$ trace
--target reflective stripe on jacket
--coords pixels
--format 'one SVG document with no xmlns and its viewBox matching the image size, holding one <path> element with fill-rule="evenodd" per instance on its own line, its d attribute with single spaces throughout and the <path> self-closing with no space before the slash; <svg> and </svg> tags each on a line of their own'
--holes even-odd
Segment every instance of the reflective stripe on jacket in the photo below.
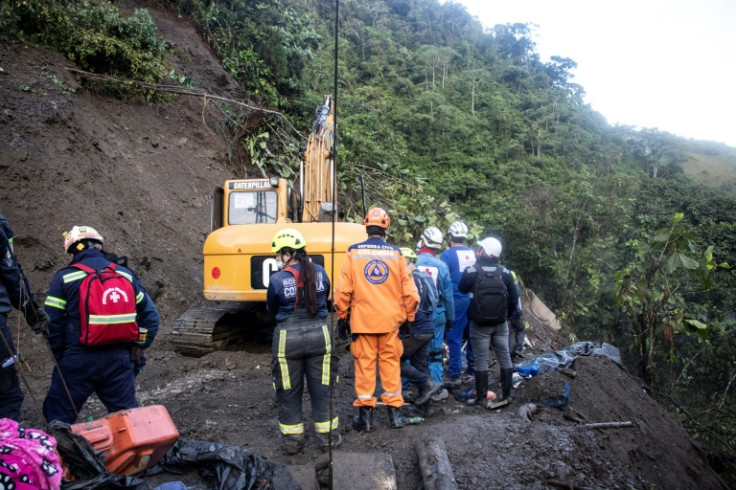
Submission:
<svg viewBox="0 0 736 490">
<path fill-rule="evenodd" d="M 70 266 L 79 262 L 94 269 L 99 270 L 107 266 L 110 262 L 104 258 L 101 252 L 95 248 L 90 248 L 76 254 L 67 267 L 56 273 L 52 281 L 45 304 L 45 310 L 50 319 L 49 330 L 47 337 L 55 356 L 60 359 L 65 351 L 76 346 L 83 348 L 79 342 L 81 318 L 79 308 L 79 286 L 88 273 Z M 160 319 L 158 311 L 138 279 L 127 269 L 121 266 L 116 266 L 116 271 L 132 281 L 136 299 L 137 321 L 139 328 L 144 328 L 148 330 L 146 343 L 143 347 L 150 345 L 158 330 Z M 122 344 L 121 347 L 127 348 L 128 344 Z M 111 350 L 118 346 L 110 346 Z"/>
<path fill-rule="evenodd" d="M 346 319 L 350 308 L 350 321 L 352 333 L 387 333 L 397 329 L 406 319 L 413 322 L 419 299 L 417 289 L 411 276 L 405 266 L 404 260 L 399 249 L 379 238 L 373 237 L 365 241 L 351 246 L 348 250 L 335 289 L 335 304 L 339 319 Z"/>
</svg>

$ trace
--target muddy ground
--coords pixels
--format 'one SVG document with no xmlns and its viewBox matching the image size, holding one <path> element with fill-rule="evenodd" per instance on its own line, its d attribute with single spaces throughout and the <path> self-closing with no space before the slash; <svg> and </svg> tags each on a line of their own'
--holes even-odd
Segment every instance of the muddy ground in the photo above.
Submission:
<svg viewBox="0 0 736 490">
<path fill-rule="evenodd" d="M 232 144 L 216 130 L 223 115 L 211 105 L 203 109 L 201 98 L 182 97 L 164 105 L 124 102 L 89 90 L 63 56 L 19 45 L 1 45 L 0 50 L 0 208 L 14 227 L 19 257 L 41 301 L 55 271 L 65 265 L 61 233 L 75 224 L 95 225 L 106 238 L 110 250 L 128 256 L 159 307 L 163 320 L 159 337 L 149 353 L 149 365 L 138 378 L 138 397 L 142 405 L 166 405 L 183 438 L 213 441 L 244 448 L 281 464 L 311 465 L 321 455 L 309 425 L 307 447 L 302 455 L 286 456 L 281 451 L 269 371 L 269 345 L 262 341 L 197 359 L 177 355 L 167 337 L 177 316 L 201 301 L 201 248 L 209 226 L 209 189 L 243 172 L 227 158 Z M 451 399 L 435 404 L 435 414 L 420 424 L 397 430 L 388 429 L 385 411 L 377 412 L 377 431 L 367 435 L 350 431 L 353 371 L 349 353 L 344 353 L 340 361 L 341 380 L 333 400 L 345 437 L 340 452 L 387 453 L 393 460 L 399 489 L 422 488 L 414 447 L 433 435 L 443 437 L 459 488 L 549 488 L 566 483 L 571 488 L 726 488 L 708 464 L 704 451 L 691 440 L 677 421 L 649 397 L 640 381 L 606 357 L 581 357 L 569 371 L 545 373 L 526 381 L 518 390 L 513 407 L 493 412 L 471 407 Z M 171 63 L 198 87 L 224 97 L 244 97 L 196 34 L 196 30 L 175 15 L 150 8 L 162 34 L 172 48 Z M 23 417 L 28 425 L 40 425 L 35 399 L 42 400 L 50 380 L 51 358 L 41 338 L 34 336 L 14 314 L 9 320 L 26 362 L 28 382 Z M 517 414 L 518 407 L 529 401 L 541 402 L 562 394 L 566 382 L 571 386 L 568 408 L 542 407 L 530 421 Z M 536 354 L 562 344 L 551 332 L 539 332 Z M 632 428 L 593 430 L 583 428 L 583 422 L 632 422 Z M 100 403 L 92 399 L 81 416 L 104 416 Z M 144 4 L 130 0 L 115 2 L 125 11 Z M 150 487 L 163 480 L 159 477 L 146 480 Z M 336 472 L 351 472 L 351 468 L 335 468 Z"/>
</svg>

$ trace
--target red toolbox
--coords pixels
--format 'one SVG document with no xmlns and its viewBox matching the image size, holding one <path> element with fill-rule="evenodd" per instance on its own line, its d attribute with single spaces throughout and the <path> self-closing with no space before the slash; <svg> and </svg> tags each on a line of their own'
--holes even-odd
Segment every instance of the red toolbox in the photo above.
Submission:
<svg viewBox="0 0 736 490">
<path fill-rule="evenodd" d="M 158 462 L 176 441 L 180 435 L 164 405 L 135 408 L 112 413 L 101 419 L 72 425 L 70 430 L 81 435 L 91 443 L 96 450 L 103 452 L 106 458 L 105 465 L 111 473 L 123 475 L 137 475 Z"/>
</svg>

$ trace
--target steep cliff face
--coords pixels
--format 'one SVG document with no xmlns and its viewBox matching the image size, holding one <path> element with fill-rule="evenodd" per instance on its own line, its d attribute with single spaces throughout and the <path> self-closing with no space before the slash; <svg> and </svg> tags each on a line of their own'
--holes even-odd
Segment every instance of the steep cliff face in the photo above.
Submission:
<svg viewBox="0 0 736 490">
<path fill-rule="evenodd" d="M 66 263 L 60 234 L 75 224 L 91 224 L 103 234 L 111 251 L 127 256 L 159 304 L 167 320 L 201 295 L 201 248 L 209 222 L 209 188 L 221 184 L 233 171 L 227 168 L 226 140 L 216 134 L 215 125 L 223 116 L 209 104 L 205 110 L 201 98 L 185 97 L 162 104 L 131 103 L 87 91 L 78 75 L 69 70 L 74 66 L 60 55 L 18 45 L 0 46 L 0 89 L 3 101 L 0 117 L 0 168 L 3 174 L 0 208 L 14 227 L 19 256 L 37 292 L 47 286 L 54 272 Z M 227 97 L 235 87 L 191 27 L 165 12 L 157 12 L 157 22 L 172 51 L 172 62 L 179 73 L 186 74 L 196 87 Z"/>
</svg>

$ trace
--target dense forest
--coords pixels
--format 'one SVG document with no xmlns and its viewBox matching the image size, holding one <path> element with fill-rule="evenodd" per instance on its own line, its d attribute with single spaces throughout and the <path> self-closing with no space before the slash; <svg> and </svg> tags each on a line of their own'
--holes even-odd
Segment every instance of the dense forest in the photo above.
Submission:
<svg viewBox="0 0 736 490">
<path fill-rule="evenodd" d="M 403 246 L 414 244 L 423 228 L 433 223 L 444 230 L 455 219 L 465 219 L 475 239 L 490 234 L 504 242 L 503 263 L 517 272 L 525 287 L 537 293 L 558 315 L 570 340 L 608 341 L 621 349 L 629 369 L 646 380 L 655 398 L 678 415 L 695 437 L 730 454 L 735 454 L 736 304 L 733 262 L 736 255 L 736 149 L 719 144 L 682 139 L 653 128 L 612 127 L 584 101 L 584 88 L 574 82 L 575 61 L 561 55 L 544 62 L 537 53 L 530 24 L 483 26 L 460 5 L 432 0 L 340 0 L 336 19 L 336 3 L 313 0 L 157 0 L 190 20 L 247 94 L 251 108 L 222 103 L 229 122 L 218 129 L 231 141 L 233 168 L 247 175 L 278 174 L 291 179 L 298 167 L 299 149 L 324 94 L 336 94 L 338 115 L 340 202 L 348 220 L 360 219 L 363 208 L 360 180 L 364 180 L 367 205 L 383 205 L 392 217 L 391 241 Z M 167 49 L 145 9 L 123 17 L 113 3 L 89 0 L 27 0 L 6 2 L 0 7 L 0 32 L 4 42 L 24 42 L 63 52 L 84 71 L 112 77 L 103 81 L 89 76 L 88 87 L 137 102 L 165 101 L 192 83 L 166 63 Z"/>
</svg>

